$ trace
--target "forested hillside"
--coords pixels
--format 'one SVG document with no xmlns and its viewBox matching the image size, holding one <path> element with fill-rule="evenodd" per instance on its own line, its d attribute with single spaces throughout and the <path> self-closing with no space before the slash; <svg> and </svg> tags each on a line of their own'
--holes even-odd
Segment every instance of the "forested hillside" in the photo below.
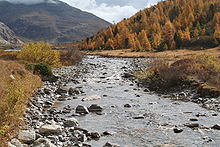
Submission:
<svg viewBox="0 0 220 147">
<path fill-rule="evenodd" d="M 205 47 L 213 47 L 219 45 L 220 35 L 220 0 L 168 0 L 166 1 L 160 2 L 156 5 L 138 12 L 138 13 L 128 19 L 125 19 L 119 23 L 113 25 L 106 29 L 99 32 L 95 35 L 85 40 L 80 43 L 79 48 L 92 50 L 99 49 L 133 49 L 137 51 L 142 51 L 159 50 L 157 51 L 172 49 L 176 49 L 186 47 L 198 46 L 202 48 Z"/>
</svg>

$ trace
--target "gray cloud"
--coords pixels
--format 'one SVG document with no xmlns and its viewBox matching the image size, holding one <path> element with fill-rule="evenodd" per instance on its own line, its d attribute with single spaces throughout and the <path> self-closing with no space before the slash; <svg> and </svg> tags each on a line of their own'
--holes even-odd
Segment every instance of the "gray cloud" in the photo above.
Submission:
<svg viewBox="0 0 220 147">
<path fill-rule="evenodd" d="M 162 0 L 61 0 L 71 5 L 72 6 L 76 7 L 85 11 L 90 12 L 112 23 L 113 22 L 118 22 L 122 20 L 123 18 L 127 18 L 131 16 L 140 10 L 150 6 Z"/>
</svg>

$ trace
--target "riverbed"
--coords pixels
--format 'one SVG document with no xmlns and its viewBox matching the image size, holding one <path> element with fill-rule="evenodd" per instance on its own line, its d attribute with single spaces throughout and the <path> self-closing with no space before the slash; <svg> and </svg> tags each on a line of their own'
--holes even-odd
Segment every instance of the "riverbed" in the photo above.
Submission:
<svg viewBox="0 0 220 147">
<path fill-rule="evenodd" d="M 144 58 L 107 58 L 99 56 L 86 56 L 80 64 L 74 66 L 64 67 L 54 70 L 54 74 L 60 78 L 55 82 L 45 82 L 43 87 L 39 89 L 38 93 L 32 98 L 27 109 L 25 117 L 27 126 L 23 128 L 32 131 L 22 132 L 20 138 L 25 141 L 33 147 L 39 147 L 47 143 L 51 147 L 68 147 L 83 146 L 102 147 L 108 142 L 123 147 L 160 147 L 164 146 L 175 147 L 219 147 L 220 141 L 220 121 L 219 112 L 205 109 L 195 103 L 173 100 L 169 97 L 165 98 L 164 97 L 139 86 L 137 81 L 128 74 L 150 59 Z M 97 113 L 88 112 L 88 114 L 80 115 L 76 112 L 76 108 L 80 105 L 86 109 L 95 103 L 103 109 Z M 88 132 L 96 132 L 95 138 L 91 139 Z M 75 89 L 74 95 L 68 93 L 68 89 Z M 69 118 L 76 118 L 71 120 L 71 124 L 65 125 Z M 34 137 L 27 138 L 24 138 L 29 135 Z M 53 129 L 55 124 L 58 129 Z M 58 88 L 65 87 L 62 89 Z"/>
</svg>

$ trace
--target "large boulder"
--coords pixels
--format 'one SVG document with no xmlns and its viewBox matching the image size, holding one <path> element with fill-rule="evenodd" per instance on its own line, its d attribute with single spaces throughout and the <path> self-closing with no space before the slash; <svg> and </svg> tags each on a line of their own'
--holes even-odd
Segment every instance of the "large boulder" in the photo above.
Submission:
<svg viewBox="0 0 220 147">
<path fill-rule="evenodd" d="M 52 124 L 53 125 L 45 124 L 41 126 L 39 130 L 40 134 L 47 135 L 57 134 L 61 134 L 62 132 L 62 127 L 60 125 L 56 125 Z"/>
<path fill-rule="evenodd" d="M 18 135 L 19 142 L 20 140 L 21 142 L 26 144 L 30 144 L 34 142 L 36 138 L 36 134 L 35 131 L 31 130 L 21 130 Z"/>
</svg>

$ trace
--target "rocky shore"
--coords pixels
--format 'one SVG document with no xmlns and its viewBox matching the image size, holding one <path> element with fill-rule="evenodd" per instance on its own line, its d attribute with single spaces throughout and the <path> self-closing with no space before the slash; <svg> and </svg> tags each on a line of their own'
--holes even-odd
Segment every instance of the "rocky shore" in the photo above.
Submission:
<svg viewBox="0 0 220 147">
<path fill-rule="evenodd" d="M 89 113 L 101 113 L 103 108 L 99 105 L 93 104 L 88 108 L 82 105 L 78 105 L 75 110 L 68 105 L 62 110 L 58 110 L 53 107 L 57 103 L 62 102 L 68 100 L 77 98 L 77 96 L 84 92 L 79 88 L 69 88 L 66 86 L 69 82 L 78 83 L 78 81 L 74 78 L 78 76 L 78 73 L 83 73 L 83 69 L 71 67 L 66 67 L 62 68 L 53 70 L 58 80 L 52 82 L 46 81 L 43 86 L 38 91 L 30 100 L 26 109 L 26 113 L 24 117 L 25 123 L 26 124 L 18 133 L 8 144 L 9 147 L 73 147 L 92 147 L 85 141 L 94 140 L 98 140 L 103 135 L 110 135 L 111 133 L 107 132 L 103 132 L 103 134 L 96 132 L 92 132 L 80 127 L 78 120 L 73 116 L 81 116 L 85 115 Z M 108 142 L 103 147 L 116 147 L 119 146 L 112 143 Z M 91 97 L 87 97 L 83 100 L 94 100 L 100 98 L 97 96 L 93 96 Z M 67 118 L 61 117 L 65 114 L 69 114 L 74 111 L 76 111 Z"/>
</svg>

